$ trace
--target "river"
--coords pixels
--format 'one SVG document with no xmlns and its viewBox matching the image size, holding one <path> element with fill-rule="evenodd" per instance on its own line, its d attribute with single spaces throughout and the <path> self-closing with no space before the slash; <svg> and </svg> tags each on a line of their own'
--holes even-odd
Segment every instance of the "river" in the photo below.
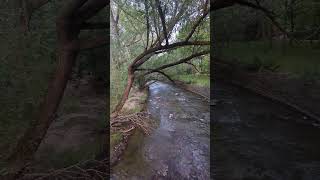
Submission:
<svg viewBox="0 0 320 180">
<path fill-rule="evenodd" d="M 149 91 L 148 110 L 152 117 L 159 122 L 159 126 L 148 138 L 140 134 L 134 135 L 136 140 L 130 144 L 123 160 L 115 169 L 113 179 L 209 179 L 210 157 L 210 140 L 212 147 L 211 152 L 213 156 L 211 163 L 211 178 L 217 180 L 320 180 L 320 133 L 319 124 L 314 124 L 312 120 L 297 112 L 285 106 L 239 88 L 219 82 L 213 84 L 213 100 L 211 106 L 203 99 L 197 95 L 179 88 L 173 85 L 157 82 L 150 86 Z M 211 118 L 212 134 L 210 139 L 210 108 L 212 114 Z"/>
<path fill-rule="evenodd" d="M 210 107 L 208 102 L 200 96 L 188 91 L 179 88 L 173 85 L 160 82 L 156 82 L 149 85 L 148 111 L 154 120 L 158 122 L 158 126 L 150 136 L 144 137 L 140 134 L 136 134 L 132 137 L 139 140 L 130 140 L 134 143 L 129 143 L 128 147 L 122 161 L 114 168 L 112 179 L 209 179 L 210 173 Z"/>
<path fill-rule="evenodd" d="M 211 140 L 214 147 L 214 179 L 221 180 L 320 180 L 320 131 L 319 126 L 303 115 L 288 108 L 257 95 L 223 83 L 216 82 L 214 85 L 214 99 L 216 99 L 216 105 L 211 107 L 213 115 L 213 130 L 215 134 Z"/>
</svg>

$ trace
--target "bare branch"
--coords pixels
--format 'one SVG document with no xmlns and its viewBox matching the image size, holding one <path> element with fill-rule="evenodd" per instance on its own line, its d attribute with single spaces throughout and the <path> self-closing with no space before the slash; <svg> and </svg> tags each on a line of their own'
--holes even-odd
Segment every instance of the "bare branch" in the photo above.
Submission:
<svg viewBox="0 0 320 180">
<path fill-rule="evenodd" d="M 165 73 L 161 71 L 156 70 L 153 72 L 156 72 L 162 74 L 164 76 L 173 83 L 175 83 L 173 79 L 168 75 Z"/>
<path fill-rule="evenodd" d="M 140 55 L 133 61 L 132 65 L 136 68 L 138 67 L 147 61 L 149 59 L 141 59 L 147 55 L 154 53 L 161 50 L 166 50 L 173 49 L 178 47 L 194 45 L 198 45 L 202 46 L 206 45 L 210 45 L 210 42 L 208 41 L 181 41 L 183 42 L 179 42 L 167 45 L 168 46 L 159 46 L 152 48 L 149 49 Z"/>
<path fill-rule="evenodd" d="M 145 0 L 145 10 L 146 12 L 145 17 L 146 19 L 147 33 L 146 45 L 145 49 L 147 49 L 149 45 L 149 36 L 150 30 L 149 15 L 149 7 L 148 2 L 149 1 Z"/>
<path fill-rule="evenodd" d="M 162 10 L 160 0 L 155 0 L 156 4 L 160 17 L 163 29 L 163 31 L 164 37 L 166 41 L 166 45 L 169 45 L 168 37 L 167 28 L 166 30 L 165 16 L 164 12 Z"/>
<path fill-rule="evenodd" d="M 208 15 L 209 11 L 207 8 L 208 2 L 208 0 L 206 0 L 206 2 L 203 9 L 204 9 L 203 15 L 199 18 L 193 26 L 191 31 L 188 35 L 186 39 L 186 41 L 190 41 L 189 40 L 192 36 L 196 30 L 197 28 L 206 16 Z"/>
<path fill-rule="evenodd" d="M 254 4 L 245 0 L 234 0 L 235 2 L 236 3 L 243 6 L 251 7 L 251 8 L 259 10 L 263 12 L 271 21 L 278 29 L 288 37 L 291 39 L 293 39 L 293 38 L 285 29 L 281 27 L 280 23 L 275 19 L 274 13 L 266 8 L 261 6 L 260 3 L 256 4 Z"/>
<path fill-rule="evenodd" d="M 197 53 L 191 55 L 186 58 L 184 58 L 178 61 L 171 63 L 167 64 L 157 68 L 145 73 L 144 75 L 145 75 L 158 71 L 160 71 L 167 68 L 180 64 L 187 62 L 192 59 L 196 57 L 201 56 L 207 54 L 211 53 L 210 52 L 209 50 L 205 51 L 204 51 Z"/>
<path fill-rule="evenodd" d="M 193 63 L 186 61 L 188 62 L 184 62 L 187 64 L 192 66 L 196 71 L 200 73 L 200 72 L 196 66 L 196 65 L 193 64 Z"/>
<path fill-rule="evenodd" d="M 137 71 L 149 71 L 151 72 L 147 74 L 143 74 L 143 76 L 153 73 L 159 73 L 163 75 L 164 76 L 173 83 L 175 83 L 173 79 L 168 75 L 162 71 L 153 69 L 147 69 L 139 68 L 141 69 L 137 69 Z"/>
</svg>

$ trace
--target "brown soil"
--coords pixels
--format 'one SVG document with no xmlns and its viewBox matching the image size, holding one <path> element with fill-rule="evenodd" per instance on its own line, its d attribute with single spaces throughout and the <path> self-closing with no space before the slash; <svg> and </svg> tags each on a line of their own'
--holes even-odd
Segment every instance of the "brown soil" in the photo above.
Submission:
<svg viewBox="0 0 320 180">
<path fill-rule="evenodd" d="M 147 89 L 140 90 L 135 88 L 132 88 L 130 95 L 128 99 L 124 105 L 120 113 L 117 117 L 112 117 L 110 121 L 111 134 L 120 133 L 122 138 L 111 148 L 110 153 L 110 163 L 111 167 L 115 166 L 119 162 L 127 147 L 131 137 L 136 130 L 141 131 L 146 134 L 150 131 L 151 123 L 148 119 L 148 114 L 144 110 L 145 105 L 147 98 Z"/>
</svg>

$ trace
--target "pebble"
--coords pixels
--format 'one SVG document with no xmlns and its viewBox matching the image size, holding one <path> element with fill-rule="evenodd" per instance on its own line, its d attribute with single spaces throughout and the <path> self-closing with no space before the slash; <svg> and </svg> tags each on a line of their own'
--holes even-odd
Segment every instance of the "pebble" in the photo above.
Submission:
<svg viewBox="0 0 320 180">
<path fill-rule="evenodd" d="M 173 116 L 173 114 L 171 114 L 170 113 L 169 118 L 172 118 Z"/>
</svg>

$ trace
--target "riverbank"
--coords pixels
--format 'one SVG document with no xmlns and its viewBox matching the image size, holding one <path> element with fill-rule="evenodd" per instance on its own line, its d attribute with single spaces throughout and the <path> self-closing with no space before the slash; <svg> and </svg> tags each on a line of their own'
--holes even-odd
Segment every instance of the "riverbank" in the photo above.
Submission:
<svg viewBox="0 0 320 180">
<path fill-rule="evenodd" d="M 206 74 L 197 75 L 193 74 L 189 74 L 191 75 L 178 75 L 174 76 L 174 80 L 176 85 L 179 87 L 197 94 L 203 97 L 208 101 L 210 101 L 210 75 Z"/>
<path fill-rule="evenodd" d="M 207 100 L 208 102 L 210 99 L 210 86 L 203 86 L 195 84 L 186 84 L 185 82 L 181 81 L 175 81 L 175 82 L 177 86 L 186 90 L 192 92 L 201 96 Z"/>
<path fill-rule="evenodd" d="M 148 133 L 151 126 L 151 123 L 148 117 L 148 115 L 145 111 L 146 103 L 148 95 L 148 91 L 146 88 L 142 89 L 137 89 L 139 88 L 134 87 L 131 91 L 129 96 L 120 113 L 118 117 L 114 118 L 111 118 L 110 123 L 110 161 L 111 167 L 115 166 L 121 159 L 127 148 L 128 144 L 132 141 L 134 134 L 140 133 L 140 132 L 144 133 Z"/>
<path fill-rule="evenodd" d="M 304 119 L 314 124 L 320 124 L 320 116 L 319 112 L 320 102 L 320 81 L 315 79 L 307 80 L 300 77 L 296 75 L 286 73 L 276 72 L 271 71 L 266 69 L 261 69 L 258 71 L 250 71 L 244 68 L 238 64 L 234 64 L 220 60 L 215 62 L 215 79 L 221 81 L 243 88 L 273 101 L 287 106 L 294 110 L 304 114 L 305 118 Z"/>
</svg>

